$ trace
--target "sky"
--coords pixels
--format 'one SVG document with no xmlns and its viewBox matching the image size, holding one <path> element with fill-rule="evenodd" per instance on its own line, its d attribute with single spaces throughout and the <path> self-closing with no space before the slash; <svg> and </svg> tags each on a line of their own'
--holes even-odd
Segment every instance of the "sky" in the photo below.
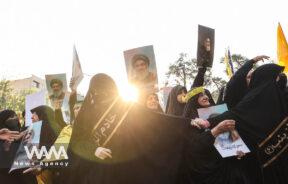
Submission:
<svg viewBox="0 0 288 184">
<path fill-rule="evenodd" d="M 73 44 L 76 46 L 82 67 L 85 77 L 79 88 L 84 93 L 87 89 L 91 75 L 98 73 L 107 73 L 120 85 L 127 82 L 123 51 L 134 48 L 153 44 L 157 65 L 158 75 L 160 83 L 165 82 L 165 77 L 169 64 L 177 60 L 180 52 L 188 53 L 189 57 L 195 58 L 197 49 L 198 23 L 215 29 L 215 45 L 213 73 L 219 75 L 223 74 L 223 66 L 219 65 L 219 59 L 225 55 L 225 48 L 229 47 L 232 54 L 237 53 L 251 58 L 258 55 L 265 54 L 276 60 L 276 33 L 278 22 L 281 23 L 284 33 L 288 34 L 288 12 L 284 0 L 275 0 L 271 1 L 261 0 L 203 0 L 199 1 L 189 0 L 167 0 L 163 1 L 157 0 L 73 0 L 0 0 L 0 77 L 10 79 L 19 78 L 33 74 L 43 78 L 45 74 L 67 73 L 68 82 L 71 76 L 72 68 Z"/>
</svg>

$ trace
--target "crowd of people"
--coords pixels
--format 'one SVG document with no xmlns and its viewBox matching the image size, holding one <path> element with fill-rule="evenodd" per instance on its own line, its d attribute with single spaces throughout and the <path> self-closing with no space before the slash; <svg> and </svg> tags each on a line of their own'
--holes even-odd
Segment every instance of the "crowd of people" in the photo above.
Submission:
<svg viewBox="0 0 288 184">
<path fill-rule="evenodd" d="M 256 68 L 255 63 L 270 57 L 264 56 L 258 56 L 247 61 L 232 77 L 224 88 L 220 91 L 218 99 L 214 100 L 210 92 L 204 84 L 206 68 L 200 67 L 190 89 L 180 85 L 173 87 L 169 94 L 165 112 L 160 105 L 158 96 L 156 92 L 141 91 L 138 103 L 124 102 L 119 97 L 117 86 L 110 76 L 100 73 L 92 77 L 88 91 L 83 102 L 77 102 L 77 92 L 73 88 L 69 101 L 71 113 L 70 122 L 64 122 L 62 115 L 61 108 L 52 108 L 46 105 L 37 107 L 31 110 L 33 122 L 42 121 L 39 146 L 45 146 L 49 148 L 62 136 L 69 136 L 68 154 L 69 166 L 65 168 L 43 168 L 39 167 L 22 169 L 11 172 L 9 170 L 21 140 L 25 137 L 26 128 L 20 126 L 19 120 L 14 111 L 6 109 L 0 112 L 0 183 L 31 183 L 60 184 L 64 183 L 103 184 L 138 184 L 143 183 L 176 184 L 288 184 L 288 153 L 286 149 L 288 142 L 286 136 L 273 147 L 273 153 L 266 154 L 264 159 L 262 152 L 267 153 L 267 147 L 261 146 L 270 141 L 279 140 L 278 132 L 283 129 L 284 133 L 286 124 L 281 123 L 288 116 L 288 102 L 287 77 L 283 73 L 284 67 L 274 64 L 264 64 Z M 235 136 L 240 136 L 250 149 L 249 153 L 238 152 L 236 156 L 224 158 L 219 154 L 214 146 L 215 138 L 225 132 L 232 132 L 236 130 L 240 134 Z M 226 103 L 228 107 L 228 111 L 216 116 L 211 117 L 206 120 L 200 119 L 197 109 Z"/>
</svg>

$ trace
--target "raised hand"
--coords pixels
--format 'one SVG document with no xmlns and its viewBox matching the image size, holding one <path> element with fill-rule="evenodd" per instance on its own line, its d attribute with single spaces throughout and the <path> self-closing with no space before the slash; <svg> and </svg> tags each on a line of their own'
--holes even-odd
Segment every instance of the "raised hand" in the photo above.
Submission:
<svg viewBox="0 0 288 184">
<path fill-rule="evenodd" d="M 4 140 L 6 141 L 13 142 L 14 140 L 18 140 L 18 139 L 20 135 L 18 131 L 11 131 L 5 128 L 3 129 L 1 129 L 0 132 L 0 140 Z"/>
<path fill-rule="evenodd" d="M 268 59 L 267 60 L 271 57 L 264 55 L 259 55 L 261 56 L 257 56 L 252 59 L 254 62 L 255 63 L 259 61 L 263 61 L 264 63 L 264 59 Z"/>
</svg>

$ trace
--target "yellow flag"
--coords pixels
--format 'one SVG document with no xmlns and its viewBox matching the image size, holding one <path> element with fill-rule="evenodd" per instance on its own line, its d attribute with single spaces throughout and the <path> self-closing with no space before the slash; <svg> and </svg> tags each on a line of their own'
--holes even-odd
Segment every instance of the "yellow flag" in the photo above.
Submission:
<svg viewBox="0 0 288 184">
<path fill-rule="evenodd" d="M 225 54 L 224 61 L 224 62 L 226 66 L 226 72 L 229 78 L 231 78 L 233 74 L 233 67 L 231 66 L 232 64 L 231 59 L 230 61 L 231 58 L 229 49 L 228 49 Z"/>
<path fill-rule="evenodd" d="M 285 68 L 284 72 L 287 73 L 288 71 L 288 45 L 284 34 L 281 26 L 279 22 L 278 24 L 277 35 L 277 52 L 278 60 L 278 64 L 282 66 L 285 66 Z"/>
</svg>

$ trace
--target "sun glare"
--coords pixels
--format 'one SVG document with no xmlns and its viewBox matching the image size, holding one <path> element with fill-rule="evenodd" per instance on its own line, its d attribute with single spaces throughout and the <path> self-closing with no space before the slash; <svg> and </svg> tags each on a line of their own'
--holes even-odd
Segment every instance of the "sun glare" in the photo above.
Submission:
<svg viewBox="0 0 288 184">
<path fill-rule="evenodd" d="M 120 96 L 126 101 L 130 101 L 137 102 L 138 98 L 138 92 L 137 88 L 131 85 L 127 84 L 121 84 L 123 85 L 119 86 L 120 92 Z"/>
</svg>

